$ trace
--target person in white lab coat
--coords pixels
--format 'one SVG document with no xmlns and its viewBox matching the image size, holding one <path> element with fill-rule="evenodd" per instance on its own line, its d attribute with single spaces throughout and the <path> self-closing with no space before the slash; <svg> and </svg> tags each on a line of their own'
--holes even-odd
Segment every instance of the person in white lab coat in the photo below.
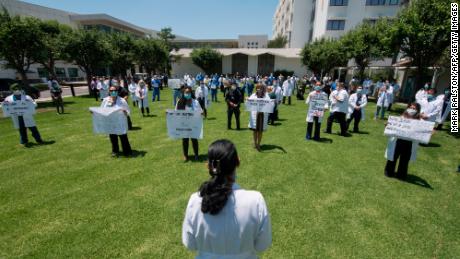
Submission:
<svg viewBox="0 0 460 259">
<path fill-rule="evenodd" d="M 389 105 L 389 101 L 387 93 L 387 90 L 385 86 L 383 86 L 379 88 L 378 97 L 376 105 L 376 111 L 374 115 L 374 120 L 376 120 L 379 116 L 380 114 L 380 119 L 384 119 L 385 113 Z"/>
<path fill-rule="evenodd" d="M 273 92 L 275 93 L 276 97 L 274 113 L 274 117 L 275 121 L 279 119 L 279 108 L 282 101 L 283 93 L 283 92 L 278 80 L 274 78 L 273 83 Z"/>
<path fill-rule="evenodd" d="M 192 194 L 187 205 L 182 227 L 182 243 L 190 250 L 198 252 L 196 258 L 202 259 L 206 258 L 239 259 L 253 259 L 258 258 L 257 253 L 267 250 L 272 243 L 271 222 L 266 203 L 262 194 L 256 191 L 244 190 L 236 183 L 236 170 L 240 163 L 235 145 L 227 140 L 218 140 L 211 144 L 208 150 L 208 168 L 211 178 L 200 186 L 199 192 Z"/>
<path fill-rule="evenodd" d="M 144 112 L 146 111 L 148 117 L 150 114 L 148 96 L 148 87 L 146 83 L 142 80 L 140 80 L 136 91 L 136 96 L 139 104 L 139 108 L 141 109 L 142 116 L 146 115 L 145 114 Z"/>
<path fill-rule="evenodd" d="M 328 97 L 326 93 L 322 91 L 321 84 L 320 82 L 317 82 L 315 86 L 313 91 L 307 96 L 306 102 L 309 106 L 309 111 L 308 109 L 306 121 L 307 121 L 307 126 L 306 139 L 309 140 L 311 139 L 313 127 L 313 124 L 315 124 L 314 135 L 313 139 L 319 142 L 320 138 L 320 131 L 321 125 L 324 115 L 324 110 L 328 108 Z M 313 107 L 312 102 L 317 100 L 321 101 L 319 102 L 324 102 L 324 108 L 322 112 L 320 111 L 313 114 Z"/>
<path fill-rule="evenodd" d="M 421 100 L 423 100 L 427 98 L 428 91 L 430 88 L 430 84 L 428 83 L 426 83 L 423 88 L 419 89 L 417 92 L 415 96 L 415 100 L 417 103 Z"/>
<path fill-rule="evenodd" d="M 359 124 L 361 120 L 364 120 L 365 113 L 365 109 L 364 109 L 367 104 L 367 98 L 365 94 L 363 92 L 363 88 L 360 86 L 358 86 L 356 93 L 351 94 L 351 95 L 349 99 L 349 105 L 347 117 L 348 117 L 347 122 L 347 131 L 349 127 L 352 120 L 354 120 L 354 125 L 353 132 L 357 133 L 358 131 L 359 133 Z"/>
<path fill-rule="evenodd" d="M 441 111 L 438 116 L 436 120 L 436 123 L 438 123 L 437 130 L 441 130 L 444 122 L 445 122 L 451 110 L 451 93 L 450 88 L 446 88 L 443 94 L 438 95 L 437 98 L 439 100 L 441 107 L 442 105 Z"/>
<path fill-rule="evenodd" d="M 415 161 L 418 146 L 418 142 L 401 139 L 394 137 L 389 137 L 388 143 L 385 154 L 387 161 L 384 172 L 387 177 L 394 177 L 396 164 L 399 158 L 398 168 L 397 172 L 396 177 L 403 180 L 407 179 L 409 161 Z M 419 120 L 420 116 L 421 106 L 417 103 L 408 104 L 406 111 L 401 115 L 406 118 Z"/>
<path fill-rule="evenodd" d="M 261 151 L 260 146 L 261 140 L 263 135 L 263 131 L 266 131 L 268 127 L 268 113 L 258 112 L 250 112 L 249 123 L 248 128 L 252 130 L 253 132 L 254 147 L 260 152 Z M 270 98 L 266 92 L 266 86 L 262 84 L 257 84 L 256 89 L 256 93 L 252 94 L 248 99 L 261 99 L 270 100 Z"/>
<path fill-rule="evenodd" d="M 136 94 L 136 90 L 137 92 L 138 85 L 133 78 L 128 79 L 130 80 L 128 87 L 128 89 L 133 106 L 138 106 L 139 101 L 138 100 Z"/>
<path fill-rule="evenodd" d="M 204 113 L 198 101 L 194 97 L 192 92 L 192 88 L 186 85 L 182 90 L 182 96 L 178 101 L 176 106 L 176 110 L 183 110 L 191 112 L 198 112 L 202 114 Z M 184 161 L 189 161 L 188 152 L 190 138 L 183 138 L 182 141 L 183 153 L 183 157 Z M 197 162 L 199 158 L 198 154 L 199 150 L 198 141 L 197 139 L 191 138 L 192 146 L 194 153 L 194 158 Z"/>
<path fill-rule="evenodd" d="M 386 89 L 388 100 L 388 104 L 389 102 L 388 109 L 386 110 L 391 111 L 391 108 L 394 101 L 394 90 L 393 85 L 389 83 L 389 80 L 386 80 L 385 87 L 386 85 Z"/>
<path fill-rule="evenodd" d="M 99 92 L 101 101 L 109 95 L 108 93 L 109 87 L 109 78 L 107 77 L 104 78 L 106 79 L 102 78 L 100 79 L 97 85 L 97 89 Z"/>
<path fill-rule="evenodd" d="M 330 115 L 327 121 L 327 128 L 325 133 L 332 134 L 332 125 L 335 119 L 339 122 L 341 131 L 340 134 L 342 136 L 347 136 L 346 127 L 346 115 L 348 112 L 348 99 L 349 97 L 347 92 L 344 87 L 344 83 L 340 82 L 337 87 L 337 89 L 333 91 L 330 95 L 329 99 L 331 104 L 330 109 Z"/>
<path fill-rule="evenodd" d="M 20 144 L 27 145 L 28 143 L 27 129 L 29 129 L 37 143 L 42 144 L 44 143 L 37 128 L 32 114 L 29 114 L 21 116 L 15 115 L 10 115 L 15 129 L 19 129 L 20 137 Z M 21 87 L 16 83 L 11 85 L 10 89 L 14 92 L 12 95 L 6 97 L 3 103 L 7 103 L 12 104 L 18 101 L 24 101 L 31 102 L 36 108 L 37 104 L 30 96 L 24 94 Z"/>
<path fill-rule="evenodd" d="M 291 105 L 291 98 L 294 88 L 294 83 L 291 77 L 288 77 L 287 80 L 284 81 L 282 85 L 283 95 L 283 99 L 282 103 L 285 104 L 286 98 L 287 96 L 288 100 L 288 105 Z"/>
<path fill-rule="evenodd" d="M 204 118 L 207 118 L 207 110 L 209 103 L 208 94 L 209 96 L 209 91 L 205 84 L 203 80 L 200 81 L 200 85 L 195 91 L 195 96 L 201 107 L 204 113 Z"/>
<path fill-rule="evenodd" d="M 124 112 L 126 116 L 129 116 L 130 112 L 129 106 L 125 99 L 118 96 L 118 90 L 116 86 L 111 86 L 109 89 L 109 96 L 103 99 L 102 103 L 100 107 L 105 108 L 120 108 Z M 119 150 L 118 138 L 120 138 L 121 143 L 124 156 L 132 156 L 132 150 L 128 138 L 127 133 L 119 135 L 111 134 L 109 135 L 112 146 L 112 157 L 118 156 Z"/>
<path fill-rule="evenodd" d="M 432 122 L 436 122 L 436 119 L 441 115 L 442 111 L 442 100 L 435 98 L 434 93 L 435 95 L 435 90 L 430 88 L 427 92 L 427 97 L 424 99 L 419 100 L 418 102 L 421 106 L 421 118 L 424 120 Z"/>
</svg>

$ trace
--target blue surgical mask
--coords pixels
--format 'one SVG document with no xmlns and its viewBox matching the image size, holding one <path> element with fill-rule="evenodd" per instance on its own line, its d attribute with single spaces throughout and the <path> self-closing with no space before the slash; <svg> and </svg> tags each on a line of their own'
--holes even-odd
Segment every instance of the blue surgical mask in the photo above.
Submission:
<svg viewBox="0 0 460 259">
<path fill-rule="evenodd" d="M 434 100 L 434 96 L 430 94 L 428 94 L 427 97 L 428 101 L 430 101 Z"/>
<path fill-rule="evenodd" d="M 187 100 L 191 99 L 192 95 L 191 97 L 191 94 L 184 94 L 184 98 Z"/>
<path fill-rule="evenodd" d="M 110 96 L 114 97 L 118 96 L 118 92 L 116 91 L 110 91 Z"/>
<path fill-rule="evenodd" d="M 429 85 L 427 84 L 425 84 L 424 87 L 425 90 L 428 90 L 429 89 Z"/>
<path fill-rule="evenodd" d="M 320 91 L 321 90 L 321 86 L 315 86 L 314 89 L 316 91 Z"/>
<path fill-rule="evenodd" d="M 357 93 L 360 94 L 362 93 L 362 89 L 357 89 Z"/>
<path fill-rule="evenodd" d="M 446 95 L 450 94 L 450 90 L 447 90 L 444 92 L 445 94 Z"/>
</svg>

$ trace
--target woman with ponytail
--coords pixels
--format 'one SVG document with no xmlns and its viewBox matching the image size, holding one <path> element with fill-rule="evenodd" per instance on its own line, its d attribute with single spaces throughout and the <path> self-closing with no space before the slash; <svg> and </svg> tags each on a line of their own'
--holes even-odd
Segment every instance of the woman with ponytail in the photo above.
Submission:
<svg viewBox="0 0 460 259">
<path fill-rule="evenodd" d="M 182 242 L 188 249 L 199 252 L 196 258 L 258 258 L 256 253 L 266 250 L 271 244 L 271 225 L 267 207 L 263 196 L 258 192 L 241 189 L 235 182 L 236 178 L 236 169 L 240 163 L 236 149 L 233 143 L 227 140 L 218 140 L 211 144 L 208 150 L 208 170 L 211 178 L 202 184 L 198 192 L 192 195 L 188 203 L 182 229 Z"/>
</svg>

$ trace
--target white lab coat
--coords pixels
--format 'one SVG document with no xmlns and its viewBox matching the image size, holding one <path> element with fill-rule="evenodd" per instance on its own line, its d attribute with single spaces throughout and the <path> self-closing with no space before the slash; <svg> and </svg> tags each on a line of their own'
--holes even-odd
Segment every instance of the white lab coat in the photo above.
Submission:
<svg viewBox="0 0 460 259">
<path fill-rule="evenodd" d="M 443 114 L 442 112 L 442 108 L 445 96 L 446 95 L 442 94 L 437 97 L 438 101 L 439 99 L 438 105 L 440 105 L 440 108 L 439 108 L 441 112 L 438 115 L 436 119 L 436 121 L 439 125 L 440 124 L 444 123 L 447 118 L 447 117 L 451 110 L 451 98 L 449 98 L 446 109 Z"/>
<path fill-rule="evenodd" d="M 291 96 L 294 88 L 294 85 L 291 80 L 285 80 L 283 83 L 282 89 L 283 87 L 283 95 L 284 97 L 288 97 Z"/>
<path fill-rule="evenodd" d="M 416 93 L 415 98 L 416 102 L 418 102 L 422 100 L 427 99 L 427 91 L 423 88 L 421 89 Z"/>
<path fill-rule="evenodd" d="M 248 127 L 251 129 L 256 129 L 257 116 L 257 112 L 252 111 L 251 113 L 250 111 L 249 122 Z M 263 131 L 266 131 L 268 128 L 268 121 L 269 113 L 264 113 L 263 127 Z M 261 99 L 270 100 L 268 94 L 265 94 L 265 97 L 261 98 L 257 98 L 257 97 L 256 93 L 254 93 L 247 99 Z"/>
<path fill-rule="evenodd" d="M 205 214 L 201 211 L 202 197 L 197 193 L 192 194 L 189 200 L 186 210 L 182 228 L 182 242 L 189 250 L 198 251 L 196 258 L 203 259 L 207 258 L 232 259 L 253 259 L 258 258 L 256 253 L 266 250 L 271 244 L 272 240 L 270 216 L 263 196 L 259 192 L 241 189 L 237 184 L 233 184 L 233 192 L 229 195 L 228 200 L 223 209 L 216 215 Z"/>
<path fill-rule="evenodd" d="M 107 80 L 103 81 L 99 81 L 97 85 L 97 89 L 99 92 L 101 100 L 102 99 L 106 98 L 108 95 L 109 85 L 109 81 Z"/>
<path fill-rule="evenodd" d="M 356 93 L 354 93 L 350 96 L 349 101 L 349 106 L 347 116 L 348 119 L 352 115 L 354 110 L 356 106 L 357 98 L 358 100 L 358 94 Z M 359 105 L 361 108 L 361 120 L 364 120 L 365 118 L 365 107 L 367 104 L 367 98 L 365 94 L 361 94 L 361 98 L 360 105 Z"/>
<path fill-rule="evenodd" d="M 208 108 L 209 104 L 209 98 L 208 100 L 209 91 L 207 87 L 205 86 L 200 86 L 196 88 L 195 92 L 195 96 L 197 99 L 201 97 L 202 98 L 204 98 L 205 104 L 205 108 Z"/>
<path fill-rule="evenodd" d="M 33 115 L 25 115 L 23 116 L 22 116 L 24 121 L 25 127 L 35 127 L 36 125 L 35 121 L 34 120 Z M 11 115 L 11 118 L 15 129 L 19 129 L 19 120 L 17 115 Z M 22 94 L 21 96 L 21 100 L 25 100 L 33 103 L 36 108 L 37 106 L 36 102 L 30 97 L 30 96 Z M 14 103 L 14 95 L 10 95 L 5 98 L 4 102 Z"/>
<path fill-rule="evenodd" d="M 275 99 L 278 105 L 279 104 L 280 104 L 282 100 L 283 95 L 282 94 L 282 88 L 278 85 L 276 86 L 275 86 L 274 90 L 276 97 L 276 99 Z"/>
<path fill-rule="evenodd" d="M 426 99 L 423 99 L 418 102 L 421 106 L 421 113 L 422 113 L 429 117 L 425 120 L 432 122 L 436 122 L 437 118 L 441 116 L 442 108 L 442 100 L 438 99 L 434 100 L 430 102 Z"/>
<path fill-rule="evenodd" d="M 331 105 L 331 110 L 330 108 L 331 113 L 336 112 L 348 113 L 348 99 L 349 97 L 347 91 L 344 89 L 340 90 L 336 89 L 331 93 L 329 98 Z M 338 100 L 337 100 L 333 97 L 337 96 Z"/>
<path fill-rule="evenodd" d="M 195 111 L 200 113 L 204 112 L 203 111 L 198 101 L 194 99 L 192 100 L 192 104 L 193 105 L 189 106 L 186 105 L 184 110 L 187 111 Z M 176 105 L 175 110 L 178 110 L 178 106 L 179 102 L 177 102 Z"/>
<path fill-rule="evenodd" d="M 139 85 L 134 82 L 133 82 L 129 84 L 128 88 L 129 94 L 130 92 L 130 96 L 132 100 L 133 101 L 137 101 L 136 91 L 137 91 L 138 86 Z"/>
<path fill-rule="evenodd" d="M 121 108 L 121 109 L 126 111 L 128 116 L 129 114 L 130 116 L 130 109 L 128 104 L 125 99 L 117 96 L 115 103 L 112 103 L 112 97 L 108 96 L 109 97 L 104 98 L 102 102 L 100 107 L 105 108 L 111 108 L 109 107 L 116 108 Z"/>
<path fill-rule="evenodd" d="M 312 106 L 311 107 L 310 102 L 313 97 L 317 97 L 317 95 L 321 95 L 320 96 L 319 98 L 323 99 L 325 102 L 324 110 L 325 108 L 325 111 L 328 107 L 328 98 L 327 94 L 321 91 L 322 92 L 318 93 L 315 91 L 312 92 L 308 94 L 310 95 L 307 96 L 306 103 L 307 105 L 308 103 L 309 107 L 307 114 L 306 122 L 312 122 L 314 121 L 314 117 L 312 116 L 310 116 L 310 110 Z M 318 123 L 321 123 L 323 119 L 324 115 L 324 113 L 322 117 L 318 117 Z"/>
<path fill-rule="evenodd" d="M 394 102 L 394 90 L 393 86 L 389 85 L 387 85 L 386 88 L 387 89 L 387 93 L 388 103 L 391 104 Z"/>
<path fill-rule="evenodd" d="M 396 146 L 397 138 L 395 137 L 389 137 L 389 138 L 387 146 L 385 153 L 385 158 L 390 161 L 394 161 L 394 155 Z M 412 145 L 410 161 L 415 161 L 416 159 L 417 154 L 418 142 L 414 141 L 412 141 Z"/>
<path fill-rule="evenodd" d="M 141 107 L 147 108 L 149 107 L 148 94 L 148 89 L 147 85 L 144 85 L 144 87 L 140 87 L 139 84 L 136 91 L 136 95 L 138 102 L 139 100 L 139 108 L 143 108 Z"/>
<path fill-rule="evenodd" d="M 388 107 L 390 103 L 389 104 L 389 100 L 387 92 L 383 91 L 381 92 L 379 92 L 377 101 L 376 105 L 382 107 L 382 106 L 387 108 Z"/>
</svg>

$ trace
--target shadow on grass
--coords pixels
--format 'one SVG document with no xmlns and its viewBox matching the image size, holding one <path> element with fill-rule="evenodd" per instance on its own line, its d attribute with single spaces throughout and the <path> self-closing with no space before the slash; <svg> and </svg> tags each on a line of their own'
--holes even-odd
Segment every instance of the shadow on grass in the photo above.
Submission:
<svg viewBox="0 0 460 259">
<path fill-rule="evenodd" d="M 37 104 L 37 108 L 55 108 L 56 106 L 53 101 L 48 101 L 50 102 L 41 102 Z M 73 104 L 76 102 L 70 101 L 64 101 L 64 106 Z"/>
<path fill-rule="evenodd" d="M 278 119 L 275 121 L 282 121 L 280 122 L 284 121 L 287 121 L 287 119 Z"/>
<path fill-rule="evenodd" d="M 210 117 L 212 118 L 207 118 L 204 120 L 212 121 L 217 119 L 214 117 Z"/>
<path fill-rule="evenodd" d="M 145 156 L 147 152 L 145 151 L 136 150 L 132 150 L 132 154 L 129 158 L 145 157 Z"/>
<path fill-rule="evenodd" d="M 282 123 L 276 122 L 272 124 L 268 124 L 271 126 L 276 126 L 274 127 L 282 125 Z"/>
<path fill-rule="evenodd" d="M 369 135 L 369 132 L 365 131 L 359 131 L 357 132 L 352 132 L 353 134 L 364 135 Z"/>
<path fill-rule="evenodd" d="M 151 114 L 147 115 L 143 115 L 142 117 L 149 118 L 157 117 L 157 115 Z"/>
<path fill-rule="evenodd" d="M 189 160 L 187 162 L 197 163 L 201 163 L 207 161 L 208 159 L 208 158 L 207 154 L 200 154 L 202 155 L 198 155 L 198 159 L 196 161 L 193 156 L 189 156 Z"/>
<path fill-rule="evenodd" d="M 432 186 L 425 180 L 424 179 L 419 177 L 415 175 L 407 175 L 407 178 L 404 180 L 401 181 L 409 183 L 416 185 L 433 190 Z"/>
<path fill-rule="evenodd" d="M 41 146 L 51 145 L 55 143 L 55 141 L 53 140 L 49 141 L 44 141 L 41 143 L 34 143 L 30 142 L 24 145 L 27 148 L 33 148 Z"/>
<path fill-rule="evenodd" d="M 420 144 L 420 146 L 425 147 L 441 147 L 441 145 L 437 143 L 433 142 L 431 142 L 427 144 Z"/>
<path fill-rule="evenodd" d="M 140 127 L 133 127 L 129 130 L 132 131 L 137 131 L 143 129 Z"/>
<path fill-rule="evenodd" d="M 281 151 L 281 153 L 287 153 L 284 148 L 276 145 L 261 145 L 260 148 L 261 152 L 262 151 L 277 150 L 276 149 Z"/>
<path fill-rule="evenodd" d="M 326 143 L 332 144 L 333 142 L 333 140 L 328 138 L 321 138 L 319 140 L 315 140 L 317 141 L 315 142 Z"/>
</svg>

